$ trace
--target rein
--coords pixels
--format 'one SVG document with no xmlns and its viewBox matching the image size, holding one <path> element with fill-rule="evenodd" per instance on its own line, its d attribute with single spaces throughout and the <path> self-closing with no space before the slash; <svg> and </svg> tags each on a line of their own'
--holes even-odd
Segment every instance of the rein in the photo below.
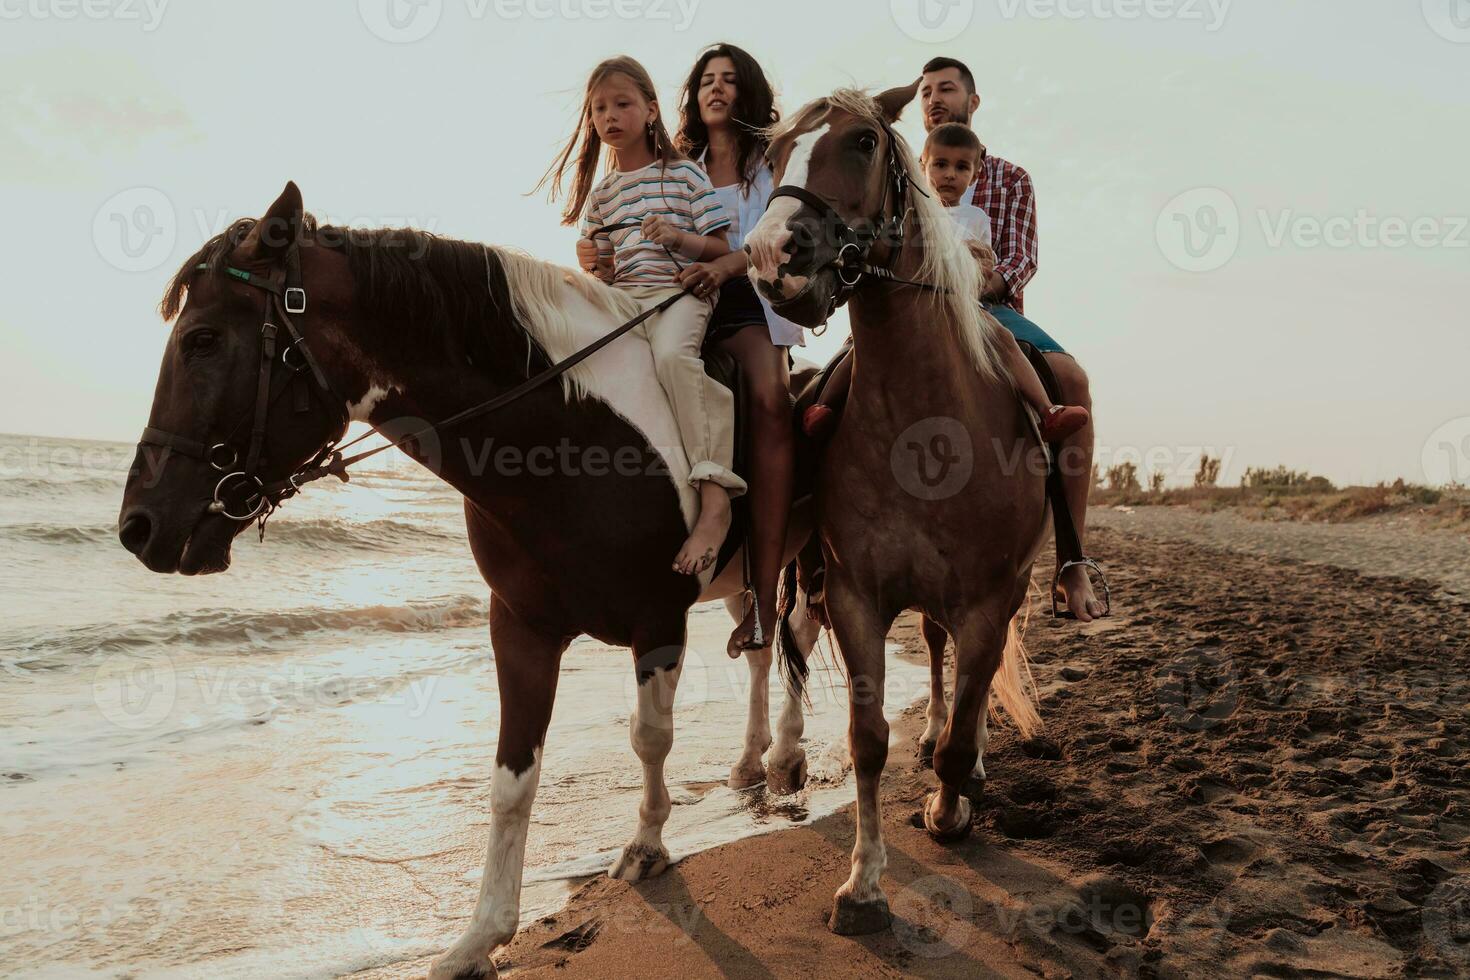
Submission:
<svg viewBox="0 0 1470 980">
<path fill-rule="evenodd" d="M 250 438 L 244 468 L 236 469 L 240 456 L 232 441 L 242 423 L 238 423 L 224 439 L 211 445 L 153 427 L 145 428 L 139 445 L 155 445 L 200 460 L 224 474 L 216 485 L 208 510 L 239 522 L 259 519 L 262 539 L 266 520 L 286 500 L 300 492 L 304 485 L 331 475 L 346 483 L 349 478 L 348 468 L 371 457 L 457 423 L 498 410 L 554 380 L 651 317 L 665 311 L 687 293 L 675 293 L 572 354 L 499 395 L 377 447 L 346 456 L 344 451 L 378 433 L 372 430 L 338 447 L 336 438 L 328 442 L 308 462 L 283 479 L 267 484 L 257 475 L 265 440 L 265 424 L 270 408 L 300 372 L 310 370 L 319 391 L 336 399 L 344 433 L 350 420 L 344 407 L 349 403 L 329 382 L 290 315 L 305 313 L 307 294 L 301 283 L 299 252 L 295 247 L 288 253 L 284 277 L 268 278 L 229 266 L 223 270 L 229 277 L 267 292 L 261 328 L 260 365 Z M 272 393 L 278 328 L 272 317 L 281 321 L 291 339 L 278 358 L 290 373 L 286 386 Z M 232 513 L 224 496 L 231 489 L 246 490 L 242 513 Z M 297 410 L 304 413 L 309 407 L 309 400 L 298 397 Z M 618 229 L 600 228 L 594 234 Z M 488 273 L 489 250 L 485 247 Z"/>
</svg>

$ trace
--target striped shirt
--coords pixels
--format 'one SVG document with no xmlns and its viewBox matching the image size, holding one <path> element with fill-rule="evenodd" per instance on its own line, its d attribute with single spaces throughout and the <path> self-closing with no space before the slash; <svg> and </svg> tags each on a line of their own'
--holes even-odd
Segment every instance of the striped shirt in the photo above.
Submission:
<svg viewBox="0 0 1470 980">
<path fill-rule="evenodd" d="M 635 171 L 611 171 L 592 190 L 582 216 L 581 233 L 597 242 L 600 257 L 612 253 L 614 260 L 614 286 L 673 285 L 679 268 L 664 247 L 644 238 L 639 227 L 646 216 L 661 215 L 682 231 L 708 237 L 729 227 L 730 221 L 705 172 L 692 161 L 682 160 L 666 166 L 659 160 Z M 594 237 L 591 233 L 598 228 L 632 223 L 630 227 Z"/>
<path fill-rule="evenodd" d="M 982 159 L 971 203 L 981 208 L 990 216 L 994 249 L 997 255 L 996 271 L 1007 284 L 1007 296 L 1003 301 L 1019 312 L 1024 312 L 1024 289 L 1036 273 L 1038 265 L 1037 218 L 1033 184 L 1026 171 L 1013 163 L 992 155 L 982 148 Z"/>
</svg>

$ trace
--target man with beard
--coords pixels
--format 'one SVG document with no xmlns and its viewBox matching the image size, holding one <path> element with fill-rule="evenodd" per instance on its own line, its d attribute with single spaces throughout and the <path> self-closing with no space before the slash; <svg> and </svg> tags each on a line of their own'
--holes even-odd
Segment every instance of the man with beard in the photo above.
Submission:
<svg viewBox="0 0 1470 980">
<path fill-rule="evenodd" d="M 995 317 L 1020 340 L 1028 341 L 1042 351 L 1060 386 L 1062 402 L 1092 410 L 1088 377 L 1076 360 L 1037 325 L 1021 315 L 1024 309 L 1024 290 L 1037 271 L 1037 227 L 1034 189 L 1029 175 L 1022 168 L 988 152 L 982 143 L 976 182 L 968 200 L 989 215 L 996 260 L 994 270 L 987 276 L 982 297 Z M 950 121 L 968 126 L 981 101 L 971 72 L 965 64 L 953 58 L 937 57 L 925 64 L 918 92 L 926 133 Z M 1064 441 L 1058 456 L 1066 497 L 1081 541 L 1083 537 L 1092 476 L 1094 427 L 1091 422 Z M 1059 585 L 1067 610 L 1083 623 L 1105 614 L 1105 605 L 1094 593 L 1086 566 L 1074 565 L 1062 574 Z"/>
</svg>

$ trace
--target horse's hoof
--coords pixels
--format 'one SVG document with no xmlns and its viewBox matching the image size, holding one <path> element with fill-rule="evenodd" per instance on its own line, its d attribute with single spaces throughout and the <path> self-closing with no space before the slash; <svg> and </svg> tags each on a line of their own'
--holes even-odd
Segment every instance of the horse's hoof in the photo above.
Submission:
<svg viewBox="0 0 1470 980">
<path fill-rule="evenodd" d="M 933 812 L 939 798 L 938 792 L 931 794 L 924 809 L 924 822 L 925 828 L 932 838 L 941 843 L 953 843 L 967 838 L 971 832 L 971 819 L 973 810 L 970 801 L 963 795 L 957 796 L 956 813 L 956 820 L 948 826 L 941 825 L 937 822 Z"/>
<path fill-rule="evenodd" d="M 467 961 L 460 957 L 448 954 L 432 963 L 427 980 L 496 980 L 498 973 L 492 961 L 488 957 L 475 961 Z"/>
<path fill-rule="evenodd" d="M 634 882 L 659 875 L 668 867 L 670 860 L 667 850 L 662 847 L 654 848 L 641 844 L 630 844 L 625 847 L 608 871 L 609 877 L 623 881 Z"/>
<path fill-rule="evenodd" d="M 828 924 L 832 933 L 849 936 L 874 934 L 889 928 L 893 919 L 886 897 L 880 894 L 878 898 L 868 901 L 858 901 L 839 893 L 834 900 Z"/>
<path fill-rule="evenodd" d="M 737 766 L 732 767 L 727 783 L 729 788 L 736 791 L 750 790 L 767 782 L 767 775 L 764 765 L 757 764 L 754 768 Z"/>
<path fill-rule="evenodd" d="M 926 767 L 932 767 L 934 754 L 936 750 L 937 740 L 924 740 L 919 743 L 918 752 L 918 757 L 921 763 Z"/>
<path fill-rule="evenodd" d="M 790 761 L 779 761 L 773 760 L 767 769 L 766 784 L 768 792 L 779 795 L 788 795 L 798 792 L 805 786 L 808 774 L 805 751 L 801 751 Z"/>
</svg>

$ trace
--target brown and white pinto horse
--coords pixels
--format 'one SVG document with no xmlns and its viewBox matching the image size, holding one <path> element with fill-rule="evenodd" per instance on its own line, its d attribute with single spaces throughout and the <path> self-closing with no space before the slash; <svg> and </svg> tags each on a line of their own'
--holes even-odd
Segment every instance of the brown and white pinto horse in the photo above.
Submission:
<svg viewBox="0 0 1470 980">
<path fill-rule="evenodd" d="M 119 513 L 121 543 L 154 572 L 210 573 L 228 569 L 232 539 L 250 525 L 210 508 L 223 472 L 245 455 L 240 420 L 261 419 L 264 449 L 258 475 L 264 484 L 282 480 L 342 436 L 349 418 L 398 436 L 501 394 L 608 332 L 639 310 L 624 296 L 581 274 L 508 251 L 407 230 L 367 231 L 313 226 L 292 183 L 261 220 L 237 222 L 187 261 L 169 286 L 161 311 L 175 322 L 166 344 L 145 439 Z M 645 340 L 626 335 L 571 370 L 560 384 L 546 384 L 499 410 L 403 447 L 463 494 L 470 547 L 491 593 L 490 625 L 501 704 L 489 843 L 479 898 L 467 931 L 433 967 L 433 977 L 493 977 L 492 952 L 517 930 L 526 833 L 563 651 L 582 633 L 633 651 L 639 686 L 629 732 L 645 775 L 638 829 L 608 873 L 629 881 L 661 872 L 670 860 L 660 835 L 671 810 L 662 770 L 673 739 L 672 706 L 685 648 L 687 611 L 697 600 L 726 598 L 740 591 L 738 556 L 716 582 L 675 574 L 669 561 L 687 535 L 696 502 L 675 423 Z M 250 278 L 280 285 L 285 267 L 298 270 L 307 301 L 294 321 L 323 377 L 319 390 L 285 372 L 262 344 L 265 296 Z M 731 782 L 757 782 L 770 734 L 765 708 L 770 649 L 750 655 L 753 683 L 750 729 Z M 800 701 L 784 708 L 770 766 L 771 788 L 794 788 L 804 779 Z M 203 458 L 164 447 L 217 446 Z M 299 352 L 286 365 L 306 366 Z"/>
<path fill-rule="evenodd" d="M 972 815 L 964 784 L 978 769 L 987 738 L 985 719 L 991 692 L 1024 733 L 1040 721 L 1024 683 L 1024 655 L 1014 622 L 1028 590 L 1031 568 L 1046 533 L 1047 506 L 1039 436 L 1003 370 L 991 334 L 1001 327 L 980 311 L 978 270 L 941 206 L 912 181 L 918 165 L 891 125 L 915 92 L 910 86 L 873 98 L 847 89 L 810 103 L 774 130 L 770 151 L 781 185 L 746 245 L 758 287 L 784 316 L 811 327 L 825 320 L 836 303 L 848 299 L 855 365 L 847 405 L 820 465 L 815 529 L 826 562 L 824 602 L 851 680 L 851 747 L 857 782 L 857 834 L 850 878 L 837 893 L 830 925 L 838 933 L 876 932 L 891 921 L 879 880 L 886 863 L 879 810 L 879 779 L 887 758 L 889 728 L 883 713 L 886 633 L 899 612 L 914 608 L 955 640 L 954 710 L 938 733 L 932 762 L 941 785 L 924 806 L 924 826 L 939 840 L 967 835 Z"/>
</svg>

